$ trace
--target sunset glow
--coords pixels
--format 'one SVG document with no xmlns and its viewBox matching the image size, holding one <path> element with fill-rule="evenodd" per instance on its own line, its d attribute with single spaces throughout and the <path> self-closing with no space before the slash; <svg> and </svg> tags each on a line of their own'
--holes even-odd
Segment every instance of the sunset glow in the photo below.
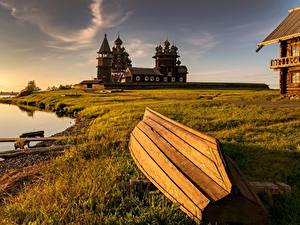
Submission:
<svg viewBox="0 0 300 225">
<path fill-rule="evenodd" d="M 111 42 L 116 39 L 118 31 L 132 59 L 133 65 L 146 66 L 153 66 L 154 62 L 152 58 L 155 46 L 167 38 L 171 41 L 175 40 L 181 50 L 182 62 L 189 67 L 188 81 L 252 82 L 265 83 L 274 88 L 278 88 L 278 77 L 276 73 L 268 68 L 270 58 L 278 54 L 278 45 L 267 46 L 260 54 L 255 53 L 256 45 L 270 32 L 274 29 L 274 24 L 279 23 L 287 14 L 288 9 L 295 7 L 298 3 L 291 0 L 272 0 L 250 1 L 227 0 L 226 6 L 222 1 L 163 1 L 156 0 L 150 1 L 131 0 L 127 1 L 117 0 L 110 1 L 100 0 L 83 1 L 79 0 L 70 1 L 64 0 L 39 1 L 27 0 L 22 1 L 14 0 L 0 0 L 0 91 L 18 91 L 24 87 L 28 80 L 35 80 L 38 86 L 44 89 L 50 86 L 62 84 L 74 84 L 84 79 L 90 79 L 96 75 L 96 53 L 99 48 L 105 32 Z"/>
</svg>

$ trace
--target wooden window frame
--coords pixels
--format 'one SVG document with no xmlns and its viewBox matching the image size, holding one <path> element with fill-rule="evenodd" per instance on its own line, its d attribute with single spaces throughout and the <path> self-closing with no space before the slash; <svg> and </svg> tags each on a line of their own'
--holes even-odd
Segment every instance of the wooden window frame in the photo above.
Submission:
<svg viewBox="0 0 300 225">
<path fill-rule="evenodd" d="M 300 84 L 300 72 L 293 72 L 291 78 L 291 83 L 296 84 Z"/>
</svg>

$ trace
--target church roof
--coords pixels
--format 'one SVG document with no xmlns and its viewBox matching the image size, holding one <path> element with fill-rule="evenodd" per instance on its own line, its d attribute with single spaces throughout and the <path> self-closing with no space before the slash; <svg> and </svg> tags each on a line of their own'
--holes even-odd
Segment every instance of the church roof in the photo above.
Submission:
<svg viewBox="0 0 300 225">
<path fill-rule="evenodd" d="M 102 44 L 98 52 L 98 53 L 102 53 L 106 54 L 111 52 L 111 50 L 107 39 L 107 35 L 105 33 L 105 36 L 103 40 Z"/>
<path fill-rule="evenodd" d="M 128 67 L 130 68 L 126 69 L 130 71 L 130 75 L 146 75 L 150 76 L 152 75 L 157 76 L 157 75 L 161 76 L 164 75 L 160 73 L 160 71 L 155 68 L 149 68 L 133 67 Z"/>
<path fill-rule="evenodd" d="M 115 45 L 118 46 L 119 45 L 120 47 L 123 43 L 123 42 L 120 38 L 120 37 L 119 35 L 115 41 Z"/>
<path fill-rule="evenodd" d="M 102 84 L 103 82 L 104 81 L 97 79 L 93 79 L 95 80 L 84 80 L 79 83 L 80 84 Z"/>
<path fill-rule="evenodd" d="M 285 40 L 291 39 L 296 37 L 300 37 L 300 7 L 289 10 L 289 14 L 279 25 L 274 31 L 265 38 L 262 42 L 258 44 L 259 48 L 258 50 L 264 46 L 270 44 Z"/>
</svg>

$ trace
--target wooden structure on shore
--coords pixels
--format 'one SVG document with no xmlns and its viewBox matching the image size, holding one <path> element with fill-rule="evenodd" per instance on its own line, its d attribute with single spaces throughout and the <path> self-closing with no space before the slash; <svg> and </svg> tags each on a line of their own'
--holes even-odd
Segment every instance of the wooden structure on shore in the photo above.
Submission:
<svg viewBox="0 0 300 225">
<path fill-rule="evenodd" d="M 147 108 L 143 119 L 134 129 L 130 138 L 129 149 L 134 160 L 140 169 L 155 186 L 172 201 L 178 204 L 183 211 L 198 223 L 202 222 L 216 224 L 267 224 L 267 214 L 261 202 L 241 172 L 230 158 L 221 152 L 222 147 L 218 140 L 174 121 L 150 109 Z"/>
<path fill-rule="evenodd" d="M 276 71 L 279 71 L 280 77 L 280 93 L 283 95 L 293 96 L 294 95 L 300 96 L 300 7 L 293 9 L 289 10 L 289 14 L 275 30 L 269 35 L 265 39 L 265 40 L 258 44 L 257 53 L 263 46 L 279 42 L 280 44 L 280 57 L 272 59 L 270 64 L 270 68 Z"/>
<path fill-rule="evenodd" d="M 45 147 L 36 147 L 25 150 L 15 150 L 1 151 L 0 154 L 0 158 L 6 159 L 13 158 L 20 156 L 32 155 L 34 154 L 53 153 L 60 153 L 64 151 L 69 146 L 57 145 L 53 145 L 55 146 Z"/>
<path fill-rule="evenodd" d="M 36 138 L 0 138 L 0 142 L 15 142 L 19 140 L 28 141 L 38 142 L 41 141 L 54 141 L 59 140 L 64 138 L 62 137 L 47 137 L 41 138 L 43 137 L 38 137 Z"/>
</svg>

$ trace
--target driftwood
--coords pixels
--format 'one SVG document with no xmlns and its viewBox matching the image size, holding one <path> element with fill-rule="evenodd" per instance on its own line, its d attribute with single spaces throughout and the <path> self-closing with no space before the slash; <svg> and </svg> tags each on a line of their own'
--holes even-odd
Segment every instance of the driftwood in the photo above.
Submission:
<svg viewBox="0 0 300 225">
<path fill-rule="evenodd" d="M 38 137 L 44 137 L 44 131 L 42 130 L 39 131 L 29 132 L 21 134 L 19 137 L 22 138 Z"/>
<path fill-rule="evenodd" d="M 220 225 L 225 224 L 263 225 L 267 224 L 267 212 L 251 185 L 233 161 L 226 155 L 222 153 L 222 146 L 218 140 L 174 121 L 152 110 L 147 108 L 143 119 L 134 129 L 131 134 L 129 145 L 130 152 L 136 164 L 150 181 L 167 197 L 172 201 L 180 206 L 180 209 L 193 219 L 196 223 L 212 224 L 216 224 Z"/>
<path fill-rule="evenodd" d="M 64 150 L 64 149 L 69 146 L 52 146 L 48 147 L 38 147 L 29 149 L 19 150 L 14 150 L 2 152 L 0 152 L 0 158 L 6 159 L 7 158 L 12 158 L 23 155 L 37 154 L 53 152 L 60 152 Z"/>
<path fill-rule="evenodd" d="M 272 196 L 279 196 L 287 194 L 291 192 L 291 186 L 290 186 L 287 184 L 280 182 L 274 182 L 276 183 L 268 182 L 250 182 L 250 184 L 255 192 L 258 194 L 269 194 Z"/>
<path fill-rule="evenodd" d="M 44 132 L 42 129 L 41 131 L 37 131 L 24 133 L 19 136 L 19 138 L 44 138 Z M 15 143 L 14 145 L 15 149 L 23 149 L 27 146 L 28 148 L 32 147 L 30 145 L 30 141 L 22 139 L 18 139 Z"/>
<path fill-rule="evenodd" d="M 55 141 L 64 139 L 64 137 L 29 137 L 30 135 L 30 133 L 26 133 L 24 134 L 26 135 L 18 138 L 0 138 L 0 142 L 15 142 L 14 146 L 16 151 L 18 149 L 23 149 L 26 147 L 31 148 L 30 143 L 31 142 L 51 141 Z M 24 136 L 26 136 L 27 134 L 27 137 Z"/>
<path fill-rule="evenodd" d="M 17 140 L 32 141 L 52 141 L 61 140 L 65 138 L 66 137 L 48 137 L 40 138 L 42 137 L 38 137 L 36 138 L 0 138 L 0 142 L 16 142 Z"/>
</svg>

